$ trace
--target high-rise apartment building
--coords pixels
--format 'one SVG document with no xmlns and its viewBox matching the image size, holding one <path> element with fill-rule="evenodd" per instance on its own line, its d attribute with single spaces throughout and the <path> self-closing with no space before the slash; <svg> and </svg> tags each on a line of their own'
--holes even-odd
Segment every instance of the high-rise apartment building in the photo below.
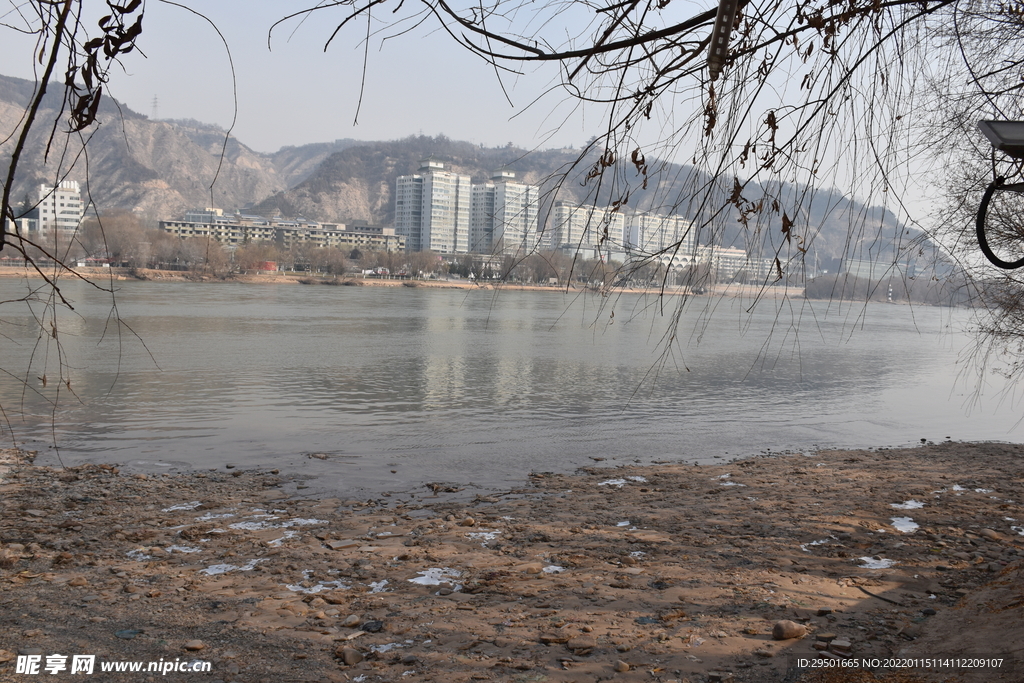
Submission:
<svg viewBox="0 0 1024 683">
<path fill-rule="evenodd" d="M 551 213 L 551 217 L 541 243 L 542 248 L 551 249 L 570 249 L 574 250 L 593 249 L 622 250 L 627 240 L 624 216 L 619 212 L 592 206 L 582 206 L 566 202 L 556 202 Z"/>
<path fill-rule="evenodd" d="M 441 253 L 467 253 L 469 249 L 471 190 L 470 176 L 444 170 L 443 163 L 430 159 L 423 160 L 417 174 L 399 177 L 396 184 L 395 227 L 397 234 L 406 236 L 406 247 L 408 251 L 432 250 Z"/>
<path fill-rule="evenodd" d="M 695 234 L 691 221 L 680 216 L 642 213 L 637 212 L 630 217 L 627 232 L 630 251 L 643 256 L 656 255 L 666 266 L 671 265 L 679 266 L 687 265 L 697 257 Z M 674 248 L 679 245 L 678 251 Z"/>
<path fill-rule="evenodd" d="M 490 182 L 473 185 L 470 222 L 470 251 L 474 253 L 489 253 L 515 255 L 525 255 L 537 247 L 539 187 L 515 181 L 514 172 L 503 170 L 495 173 Z"/>
<path fill-rule="evenodd" d="M 80 186 L 77 181 L 64 180 L 60 182 L 58 186 L 54 187 L 45 184 L 39 185 L 38 218 L 38 231 L 41 236 L 53 234 L 65 237 L 69 237 L 77 231 L 84 217 L 85 209 L 82 199 Z"/>
</svg>

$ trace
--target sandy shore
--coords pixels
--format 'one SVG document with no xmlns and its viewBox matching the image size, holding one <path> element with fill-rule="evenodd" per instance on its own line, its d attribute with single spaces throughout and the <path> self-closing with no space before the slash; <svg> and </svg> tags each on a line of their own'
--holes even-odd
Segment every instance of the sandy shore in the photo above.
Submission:
<svg viewBox="0 0 1024 683">
<path fill-rule="evenodd" d="M 161 477 L 120 473 L 116 467 L 91 465 L 64 471 L 34 466 L 10 451 L 0 491 L 0 681 L 30 680 L 15 672 L 16 655 L 93 654 L 101 661 L 209 660 L 208 681 L 439 681 L 727 681 L 1024 681 L 1024 520 L 1024 450 L 1017 445 L 948 443 L 904 450 L 850 451 L 763 457 L 723 465 L 596 468 L 569 475 L 536 474 L 519 489 L 476 500 L 431 481 L 416 495 L 383 494 L 371 500 L 303 499 L 300 482 L 275 471 L 222 470 Z M 1003 658 L 1002 667 L 930 669 L 914 661 L 897 673 L 853 671 L 850 662 L 893 657 Z M 163 675 L 105 673 L 97 681 L 156 681 Z M 792 621 L 797 637 L 775 640 L 772 629 L 780 621 Z M 798 666 L 801 659 L 832 665 L 824 672 Z M 165 680 L 191 680 L 195 674 L 169 673 Z"/>
</svg>

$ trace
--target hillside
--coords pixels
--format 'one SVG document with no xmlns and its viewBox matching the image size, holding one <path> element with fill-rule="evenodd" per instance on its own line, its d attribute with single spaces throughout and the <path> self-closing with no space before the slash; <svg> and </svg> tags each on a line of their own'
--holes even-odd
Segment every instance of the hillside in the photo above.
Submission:
<svg viewBox="0 0 1024 683">
<path fill-rule="evenodd" d="M 648 209 L 695 218 L 700 214 L 699 196 L 710 187 L 717 207 L 726 204 L 732 188 L 732 178 L 714 181 L 692 166 L 650 160 L 647 188 L 641 187 L 642 177 L 630 159 L 617 159 L 599 180 L 586 181 L 586 175 L 599 156 L 596 150 L 580 160 L 580 150 L 527 150 L 511 144 L 494 149 L 448 138 L 419 136 L 383 142 L 363 142 L 347 139 L 282 149 L 272 154 L 258 153 L 231 136 L 226 143 L 223 129 L 200 122 L 151 120 L 106 97 L 86 157 L 80 140 L 58 135 L 59 144 L 44 161 L 48 125 L 37 126 L 17 177 L 14 198 L 34 197 L 37 185 L 65 175 L 87 187 L 98 210 L 127 209 L 144 215 L 151 224 L 197 206 L 214 206 L 228 210 L 250 206 L 256 212 L 331 221 L 363 220 L 384 225 L 393 223 L 393 190 L 397 176 L 417 172 L 420 160 L 431 156 L 480 182 L 502 167 L 516 172 L 520 179 L 543 186 L 542 217 L 554 199 L 603 205 L 625 199 L 623 210 Z M 834 271 L 842 258 L 893 262 L 898 252 L 916 252 L 921 233 L 906 230 L 891 213 L 850 200 L 834 190 L 817 193 L 812 201 L 803 200 L 804 188 L 786 185 L 774 194 L 783 198 L 779 213 L 764 212 L 745 227 L 739 220 L 739 211 L 731 208 L 716 221 L 714 229 L 702 228 L 698 238 L 703 243 L 739 246 L 758 256 L 802 259 L 814 267 Z M 32 92 L 32 82 L 0 76 L 0 140 L 14 132 Z M 51 92 L 44 102 L 43 121 L 54 120 L 60 100 Z M 752 184 L 742 192 L 747 203 L 756 202 L 764 188 Z M 782 209 L 794 221 L 787 241 L 782 231 Z M 0 160 L 10 155 L 12 140 L 0 145 Z"/>
<path fill-rule="evenodd" d="M 44 100 L 40 118 L 45 123 L 34 128 L 21 163 L 13 197 L 35 197 L 37 185 L 63 176 L 82 184 L 101 211 L 115 208 L 136 211 L 152 220 L 174 216 L 191 207 L 212 205 L 229 209 L 247 206 L 255 200 L 276 193 L 301 180 L 326 157 L 354 141 L 286 148 L 273 155 L 257 153 L 231 136 L 225 146 L 225 132 L 219 127 L 195 121 L 154 121 L 109 98 L 102 99 L 97 128 L 89 141 L 88 155 L 83 154 L 82 140 L 58 132 L 48 158 L 44 158 L 47 137 L 59 110 L 59 87 L 52 87 Z M 9 160 L 14 141 L 7 138 L 16 130 L 34 88 L 30 81 L 0 76 L 0 138 L 7 141 L 0 146 L 0 161 Z"/>
</svg>

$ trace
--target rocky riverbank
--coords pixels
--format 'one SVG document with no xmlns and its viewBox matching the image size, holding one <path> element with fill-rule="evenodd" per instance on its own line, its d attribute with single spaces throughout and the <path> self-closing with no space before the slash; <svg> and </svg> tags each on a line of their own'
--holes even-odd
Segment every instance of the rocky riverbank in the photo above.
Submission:
<svg viewBox="0 0 1024 683">
<path fill-rule="evenodd" d="M 294 483 L 278 471 L 221 470 L 159 477 L 124 473 L 107 464 L 65 470 L 36 467 L 12 450 L 0 468 L 0 680 L 30 680 L 15 673 L 16 655 L 93 654 L 101 661 L 205 660 L 212 663 L 208 681 L 663 681 L 1020 681 L 1024 675 L 1024 637 L 1024 569 L 1024 450 L 1017 445 L 948 443 L 904 450 L 838 451 L 762 457 L 716 466 L 672 465 L 585 470 L 573 475 L 536 474 L 522 488 L 475 500 L 441 482 L 427 482 L 416 497 L 384 493 L 370 500 L 302 499 Z M 895 673 L 800 669 L 800 660 L 892 657 L 1003 657 L 1003 668 L 930 671 L 919 665 Z M 104 681 L 161 680 L 160 674 L 107 674 Z M 194 674 L 169 673 L 166 679 L 187 680 Z"/>
</svg>

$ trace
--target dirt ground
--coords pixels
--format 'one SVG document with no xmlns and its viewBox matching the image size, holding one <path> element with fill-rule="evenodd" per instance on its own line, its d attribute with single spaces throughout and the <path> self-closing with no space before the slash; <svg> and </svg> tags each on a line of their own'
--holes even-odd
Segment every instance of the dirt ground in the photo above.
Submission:
<svg viewBox="0 0 1024 683">
<path fill-rule="evenodd" d="M 96 673 L 82 680 L 123 681 L 356 682 L 401 681 L 461 682 L 722 681 L 807 683 L 1024 681 L 1024 451 L 1019 445 L 946 443 L 905 450 L 839 451 L 765 456 L 716 466 L 671 465 L 591 469 L 571 475 L 536 474 L 520 488 L 484 498 L 441 482 L 424 482 L 421 494 L 387 494 L 369 500 L 305 499 L 300 482 L 280 472 L 233 469 L 154 477 L 97 464 L 62 470 L 32 466 L 24 454 L 5 451 L 0 480 L 0 681 L 35 680 L 16 671 L 17 655 L 92 654 L 101 662 L 209 661 L 208 674 Z M 782 621 L 797 637 L 773 638 Z M 47 681 L 80 675 L 41 673 Z"/>
</svg>

